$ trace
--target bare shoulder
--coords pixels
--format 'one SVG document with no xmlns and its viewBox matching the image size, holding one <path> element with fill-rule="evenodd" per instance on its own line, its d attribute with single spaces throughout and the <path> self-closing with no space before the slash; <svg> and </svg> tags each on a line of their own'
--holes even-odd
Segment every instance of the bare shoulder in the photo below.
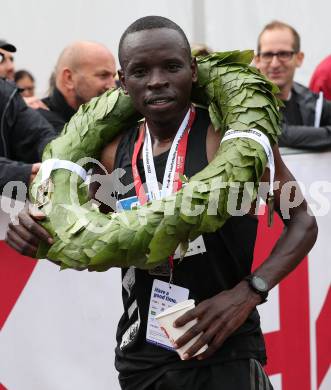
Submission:
<svg viewBox="0 0 331 390">
<path fill-rule="evenodd" d="M 123 137 L 127 132 L 128 131 L 124 131 L 122 132 L 116 136 L 112 142 L 105 146 L 101 153 L 100 160 L 101 164 L 105 167 L 108 173 L 111 173 L 114 169 L 117 150 L 120 143 Z"/>
<path fill-rule="evenodd" d="M 113 211 L 112 206 L 109 206 L 107 202 L 103 202 L 107 198 L 106 194 L 111 191 L 111 175 L 107 176 L 103 179 L 100 175 L 105 175 L 110 174 L 114 171 L 116 155 L 118 147 L 123 137 L 128 131 L 123 131 L 116 137 L 107 145 L 103 149 L 100 156 L 100 161 L 101 165 L 96 164 L 93 168 L 93 172 L 90 183 L 89 188 L 89 193 L 90 199 L 94 199 L 98 201 L 98 204 L 101 212 L 106 213 Z M 104 192 L 106 188 L 106 192 Z"/>
</svg>

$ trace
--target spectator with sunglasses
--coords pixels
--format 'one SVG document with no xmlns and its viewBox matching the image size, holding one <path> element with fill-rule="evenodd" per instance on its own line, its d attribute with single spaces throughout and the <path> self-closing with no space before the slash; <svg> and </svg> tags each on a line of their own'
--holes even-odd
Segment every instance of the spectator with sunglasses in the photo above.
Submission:
<svg viewBox="0 0 331 390">
<path fill-rule="evenodd" d="M 9 184 L 8 191 L 5 188 L 7 184 L 21 182 L 27 188 L 39 170 L 42 153 L 46 144 L 56 137 L 55 131 L 49 123 L 36 111 L 28 107 L 21 96 L 19 90 L 14 83 L 8 81 L 0 78 L 0 195 L 13 196 L 13 193 L 8 193 L 12 187 Z M 25 193 L 18 198 L 23 200 Z"/>
<path fill-rule="evenodd" d="M 2 39 L 0 39 L 0 78 L 3 78 L 9 80 L 14 80 L 14 75 L 15 71 L 14 64 L 14 58 L 12 53 L 16 52 L 16 47 L 13 45 Z"/>
<path fill-rule="evenodd" d="M 278 97 L 283 101 L 284 105 L 282 109 L 283 119 L 282 127 L 283 131 L 279 141 L 279 146 L 315 150 L 322 150 L 331 147 L 331 102 L 324 99 L 323 94 L 318 94 L 312 93 L 309 89 L 293 81 L 296 69 L 302 65 L 304 58 L 304 54 L 300 49 L 300 37 L 297 31 L 291 26 L 285 23 L 278 21 L 273 21 L 264 27 L 258 38 L 257 54 L 255 58 L 255 63 L 257 68 L 279 87 L 280 91 Z"/>
<path fill-rule="evenodd" d="M 42 152 L 46 144 L 51 140 L 56 137 L 56 133 L 51 125 L 37 112 L 28 107 L 20 95 L 20 89 L 14 84 L 14 70 L 12 53 L 16 52 L 16 47 L 4 40 L 0 40 L 0 195 L 14 196 L 15 193 L 10 190 L 15 187 L 15 183 L 20 182 L 27 188 L 39 170 Z M 16 196 L 23 201 L 24 194 L 21 196 L 16 192 Z M 8 192 L 6 189 L 9 183 Z"/>
<path fill-rule="evenodd" d="M 13 57 L 12 53 L 16 53 L 16 47 L 4 40 L 0 39 L 0 196 L 15 197 L 21 200 L 25 199 L 26 191 L 19 193 L 22 186 L 26 189 L 36 175 L 40 167 L 40 163 L 43 150 L 47 143 L 56 137 L 55 129 L 37 112 L 26 105 L 20 94 L 20 89 L 14 82 L 14 72 Z"/>
</svg>

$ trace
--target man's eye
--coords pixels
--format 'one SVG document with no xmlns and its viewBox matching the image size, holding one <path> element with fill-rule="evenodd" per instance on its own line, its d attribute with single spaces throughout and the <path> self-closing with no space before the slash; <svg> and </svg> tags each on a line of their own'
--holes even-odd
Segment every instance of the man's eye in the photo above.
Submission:
<svg viewBox="0 0 331 390">
<path fill-rule="evenodd" d="M 98 77 L 101 79 L 106 79 L 111 75 L 108 73 L 101 73 L 103 74 L 99 74 Z"/>
<path fill-rule="evenodd" d="M 134 69 L 132 73 L 134 77 L 143 77 L 145 75 L 146 71 L 144 68 L 136 68 L 138 69 Z"/>
<path fill-rule="evenodd" d="M 167 65 L 168 70 L 174 72 L 178 71 L 181 67 L 181 65 L 177 63 L 171 63 Z"/>
</svg>

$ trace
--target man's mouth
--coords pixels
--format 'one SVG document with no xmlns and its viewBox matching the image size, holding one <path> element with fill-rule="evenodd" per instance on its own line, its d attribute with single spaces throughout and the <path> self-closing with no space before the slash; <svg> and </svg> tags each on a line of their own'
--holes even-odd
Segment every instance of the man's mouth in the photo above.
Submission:
<svg viewBox="0 0 331 390">
<path fill-rule="evenodd" d="M 277 78 L 282 76 L 283 74 L 283 72 L 278 71 L 276 72 L 270 72 L 268 76 L 271 78 Z"/>
<path fill-rule="evenodd" d="M 173 98 L 169 97 L 151 97 L 153 98 L 149 98 L 145 101 L 147 105 L 160 105 L 160 106 L 168 103 L 173 101 Z"/>
</svg>

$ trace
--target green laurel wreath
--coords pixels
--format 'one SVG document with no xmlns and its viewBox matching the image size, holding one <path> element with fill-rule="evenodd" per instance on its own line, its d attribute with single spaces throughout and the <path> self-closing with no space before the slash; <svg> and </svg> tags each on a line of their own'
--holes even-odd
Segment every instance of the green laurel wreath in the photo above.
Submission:
<svg viewBox="0 0 331 390">
<path fill-rule="evenodd" d="M 41 224 L 53 235 L 54 243 L 51 247 L 41 244 L 37 256 L 60 262 L 62 268 L 84 269 L 102 271 L 114 266 L 127 267 L 132 265 L 144 269 L 153 268 L 163 262 L 175 251 L 179 244 L 183 255 L 187 249 L 189 241 L 206 232 L 212 232 L 221 227 L 230 216 L 227 209 L 227 203 L 231 195 L 232 183 L 238 183 L 241 196 L 246 182 L 253 182 L 254 186 L 248 190 L 251 202 L 256 198 L 258 185 L 267 163 L 267 157 L 261 145 L 254 140 L 243 138 L 237 138 L 223 142 L 212 162 L 200 172 L 188 180 L 185 186 L 175 194 L 162 200 L 154 201 L 133 210 L 105 215 L 89 200 L 88 187 L 77 175 L 64 169 L 52 170 L 51 177 L 52 188 L 44 186 L 39 173 L 30 189 L 30 200 L 38 205 L 48 218 Z M 279 136 L 279 103 L 274 94 L 278 89 L 250 65 L 253 57 L 253 51 L 214 53 L 198 59 L 198 81 L 192 90 L 192 102 L 208 107 L 210 118 L 215 129 L 223 133 L 229 129 L 245 131 L 255 127 L 267 135 L 272 146 Z M 65 127 L 60 137 L 52 141 L 44 151 L 43 160 L 55 158 L 77 162 L 88 156 L 98 159 L 102 150 L 118 133 L 135 125 L 140 117 L 133 107 L 130 98 L 120 89 L 110 91 L 82 106 Z M 197 208 L 203 209 L 198 215 L 193 212 Z"/>
</svg>

